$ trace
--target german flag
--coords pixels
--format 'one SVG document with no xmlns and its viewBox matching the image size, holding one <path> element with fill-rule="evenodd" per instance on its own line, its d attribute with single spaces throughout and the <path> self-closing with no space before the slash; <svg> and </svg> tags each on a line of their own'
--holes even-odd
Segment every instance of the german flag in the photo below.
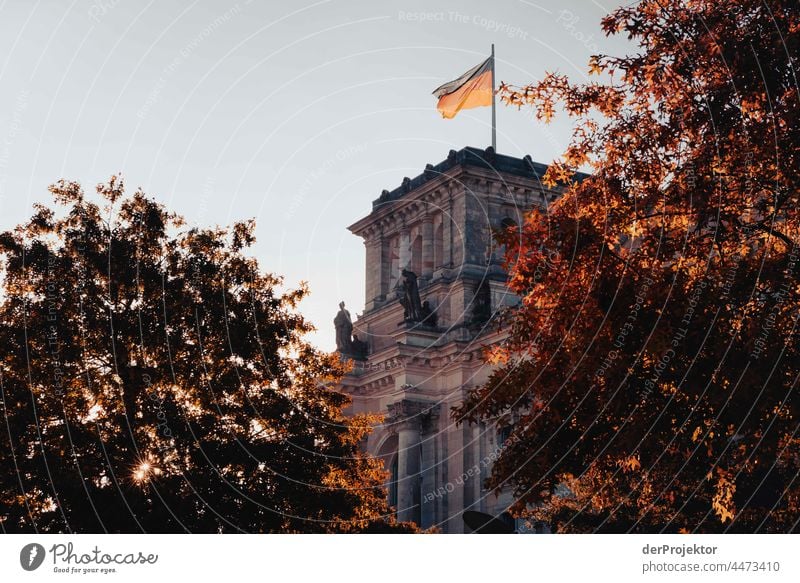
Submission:
<svg viewBox="0 0 800 583">
<path fill-rule="evenodd" d="M 437 108 L 444 118 L 453 118 L 460 110 L 491 105 L 493 96 L 493 56 L 474 67 L 456 79 L 442 85 L 434 91 L 433 95 L 439 99 Z"/>
</svg>

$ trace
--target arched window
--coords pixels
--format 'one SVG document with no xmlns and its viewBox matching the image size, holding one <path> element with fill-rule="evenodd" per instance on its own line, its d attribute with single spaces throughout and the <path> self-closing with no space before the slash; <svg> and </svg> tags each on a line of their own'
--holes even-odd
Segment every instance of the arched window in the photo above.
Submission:
<svg viewBox="0 0 800 583">
<path fill-rule="evenodd" d="M 387 481 L 385 485 L 387 490 L 389 504 L 395 512 L 398 500 L 398 437 L 396 434 L 390 436 L 383 442 L 378 451 L 376 456 L 383 461 L 384 467 L 389 473 Z"/>
</svg>

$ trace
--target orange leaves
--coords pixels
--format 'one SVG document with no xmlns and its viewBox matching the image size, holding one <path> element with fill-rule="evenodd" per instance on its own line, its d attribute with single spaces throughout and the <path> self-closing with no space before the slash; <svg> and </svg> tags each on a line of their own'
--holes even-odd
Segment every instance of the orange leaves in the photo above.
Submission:
<svg viewBox="0 0 800 583">
<path fill-rule="evenodd" d="M 560 184 L 569 183 L 576 172 L 563 162 L 555 162 L 549 166 L 542 180 L 545 185 L 551 188 L 558 186 Z"/>
<path fill-rule="evenodd" d="M 712 508 L 722 524 L 727 521 L 731 521 L 734 517 L 736 511 L 733 498 L 736 491 L 736 485 L 729 472 L 717 467 L 717 481 L 715 485 L 715 492 L 712 501 Z"/>
<path fill-rule="evenodd" d="M 596 84 L 590 85 L 585 88 L 578 88 L 570 85 L 567 76 L 547 73 L 542 81 L 534 85 L 530 85 L 520 88 L 515 88 L 502 84 L 499 93 L 504 103 L 518 107 L 531 106 L 536 110 L 536 118 L 547 123 L 552 120 L 558 104 L 562 105 L 570 115 L 577 116 L 586 114 L 593 105 L 602 110 L 602 102 L 611 96 L 610 88 Z"/>
<path fill-rule="evenodd" d="M 118 200 L 123 197 L 125 192 L 124 183 L 120 175 L 113 175 L 107 183 L 101 183 L 97 184 L 96 189 L 97 193 L 99 194 L 113 205 Z"/>
<path fill-rule="evenodd" d="M 485 361 L 490 364 L 497 365 L 502 365 L 508 363 L 510 359 L 510 356 L 508 350 L 499 345 L 495 345 L 486 349 L 484 355 Z"/>
<path fill-rule="evenodd" d="M 625 472 L 631 472 L 637 470 L 641 468 L 641 464 L 638 455 L 636 456 L 629 456 L 625 458 L 618 460 L 617 463 L 623 470 Z"/>
<path fill-rule="evenodd" d="M 569 167 L 576 168 L 580 167 L 588 161 L 588 155 L 586 150 L 575 145 L 571 145 L 563 155 L 563 163 Z"/>
<path fill-rule="evenodd" d="M 601 63 L 599 55 L 594 55 L 590 58 L 589 65 L 589 75 L 599 75 L 603 71 L 603 67 Z"/>
<path fill-rule="evenodd" d="M 547 123 L 551 121 L 554 115 L 555 111 L 554 106 L 552 101 L 548 100 L 543 101 L 537 110 L 537 118 Z"/>
<path fill-rule="evenodd" d="M 53 195 L 55 200 L 58 204 L 67 205 L 74 203 L 77 203 L 83 200 L 84 194 L 81 186 L 78 182 L 61 179 L 54 184 L 49 186 L 48 189 Z"/>
<path fill-rule="evenodd" d="M 620 112 L 625 102 L 625 97 L 623 93 L 611 87 L 594 86 L 588 95 L 593 97 L 593 105 L 605 116 L 610 117 Z"/>
<path fill-rule="evenodd" d="M 640 49 L 622 57 L 594 56 L 587 65 L 593 82 L 571 84 L 564 76 L 549 74 L 542 81 L 508 93 L 508 102 L 532 107 L 545 122 L 562 111 L 576 121 L 568 147 L 543 177 L 546 186 L 563 189 L 560 200 L 527 220 L 515 256 L 520 258 L 510 283 L 523 299 L 508 344 L 521 352 L 536 338 L 538 364 L 504 382 L 507 395 L 519 395 L 532 386 L 548 407 L 531 414 L 531 435 L 549 439 L 535 463 L 509 457 L 502 460 L 510 475 L 500 476 L 524 491 L 542 492 L 541 475 L 557 465 L 571 497 L 555 495 L 549 502 L 552 517 L 574 512 L 575 518 L 554 521 L 564 529 L 580 531 L 601 515 L 609 529 L 624 528 L 640 519 L 641 528 L 723 530 L 736 516 L 735 497 L 752 500 L 735 528 L 756 528 L 764 519 L 774 531 L 792 527 L 782 517 L 790 495 L 764 501 L 757 485 L 771 467 L 770 481 L 789 483 L 800 465 L 797 443 L 786 440 L 795 429 L 799 405 L 785 401 L 786 389 L 800 372 L 800 349 L 792 336 L 800 297 L 800 202 L 800 177 L 792 170 L 800 156 L 800 138 L 795 130 L 800 113 L 796 90 L 785 87 L 793 72 L 770 32 L 776 27 L 757 0 L 740 0 L 741 14 L 723 3 L 710 1 L 644 0 L 603 19 L 604 30 L 629 34 Z M 800 17 L 795 8 L 776 15 L 782 29 L 798 35 Z M 513 354 L 489 357 L 508 376 L 516 374 Z M 500 405 L 524 415 L 531 411 L 508 400 Z M 546 247 L 558 248 L 559 259 L 545 263 Z M 588 166 L 593 175 L 576 179 L 574 169 Z M 722 462 L 740 476 L 709 469 Z M 602 380 L 596 380 L 596 363 L 603 363 Z M 592 439 L 581 435 L 591 427 Z"/>
<path fill-rule="evenodd" d="M 740 109 L 744 118 L 745 117 L 757 121 L 761 121 L 763 118 L 765 113 L 764 104 L 766 100 L 766 96 L 762 94 L 758 96 L 753 96 L 753 95 L 746 97 L 741 100 Z"/>
</svg>

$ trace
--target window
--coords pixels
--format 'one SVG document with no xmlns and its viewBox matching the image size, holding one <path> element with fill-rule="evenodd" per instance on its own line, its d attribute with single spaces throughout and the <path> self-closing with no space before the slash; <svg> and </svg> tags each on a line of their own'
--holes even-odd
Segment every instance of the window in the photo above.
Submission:
<svg viewBox="0 0 800 583">
<path fill-rule="evenodd" d="M 507 425 L 498 429 L 497 439 L 499 447 L 503 447 L 506 441 L 511 437 L 513 430 L 513 425 Z"/>
</svg>

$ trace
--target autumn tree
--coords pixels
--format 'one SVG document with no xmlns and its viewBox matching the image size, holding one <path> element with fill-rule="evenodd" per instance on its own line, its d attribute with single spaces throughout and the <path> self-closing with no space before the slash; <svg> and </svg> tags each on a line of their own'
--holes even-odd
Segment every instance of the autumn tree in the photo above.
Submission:
<svg viewBox="0 0 800 583">
<path fill-rule="evenodd" d="M 224 229 L 189 228 L 180 217 L 140 192 L 125 196 L 122 180 L 116 177 L 97 188 L 101 201 L 91 202 L 76 183 L 62 181 L 52 187 L 54 208 L 39 205 L 28 222 L 0 235 L 0 405 L 3 421 L 0 443 L 0 525 L 5 532 L 331 532 L 409 530 L 389 517 L 380 463 L 359 453 L 358 444 L 369 428 L 369 420 L 345 418 L 346 397 L 322 386 L 342 373 L 337 357 L 318 352 L 303 339 L 310 326 L 295 309 L 308 290 L 282 291 L 281 279 L 264 272 L 247 250 L 254 240 L 252 221 Z"/>
<path fill-rule="evenodd" d="M 514 429 L 489 478 L 489 487 L 515 490 L 514 513 L 547 522 L 556 532 L 797 532 L 800 518 L 800 394 L 800 344 L 798 338 L 800 255 L 800 109 L 797 74 L 800 45 L 800 6 L 794 1 L 645 0 L 613 11 L 602 23 L 607 34 L 625 34 L 635 45 L 634 55 L 593 57 L 588 67 L 597 80 L 576 85 L 557 73 L 527 87 L 502 86 L 505 103 L 533 110 L 540 121 L 562 112 L 575 119 L 573 139 L 562 157 L 549 168 L 545 181 L 568 183 L 564 196 L 546 211 L 534 211 L 519 229 L 504 234 L 511 286 L 522 302 L 510 316 L 508 343 L 490 355 L 498 367 L 487 384 L 472 393 L 455 415 L 460 422 L 498 419 Z M 589 170 L 590 176 L 578 181 L 577 169 Z"/>
</svg>

